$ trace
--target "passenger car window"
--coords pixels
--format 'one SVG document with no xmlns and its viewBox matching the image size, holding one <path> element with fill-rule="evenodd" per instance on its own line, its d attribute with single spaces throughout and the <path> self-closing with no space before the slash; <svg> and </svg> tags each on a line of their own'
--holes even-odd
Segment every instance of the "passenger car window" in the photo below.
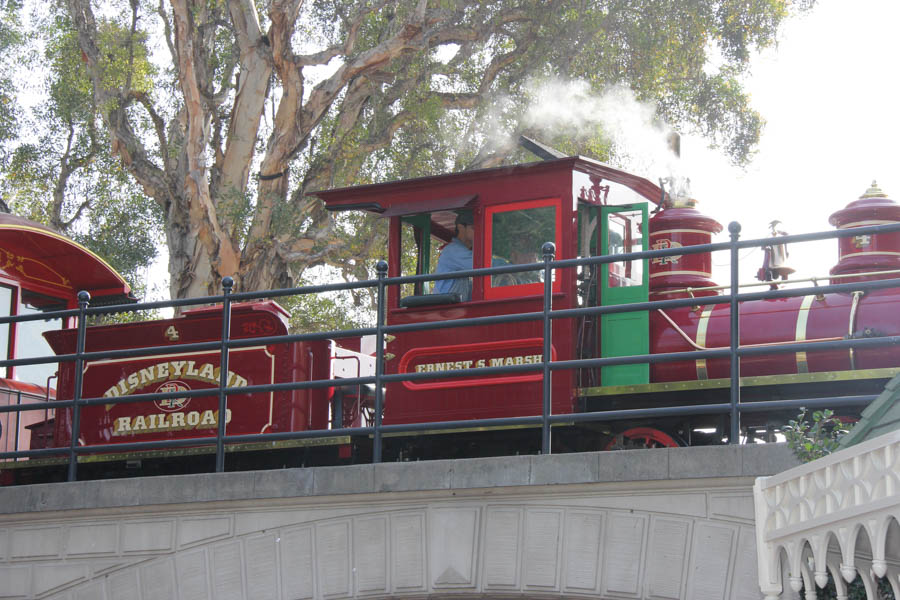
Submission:
<svg viewBox="0 0 900 600">
<path fill-rule="evenodd" d="M 16 329 L 16 358 L 35 358 L 54 354 L 42 334 L 46 331 L 59 329 L 63 328 L 63 321 L 58 318 L 44 320 L 24 321 L 17 324 Z M 61 299 L 49 297 L 22 289 L 22 302 L 20 314 L 33 314 L 56 310 L 65 309 L 65 302 Z M 58 367 L 57 362 L 31 365 L 21 365 L 15 368 L 15 379 L 39 385 L 47 385 L 50 377 L 54 375 Z"/>
<path fill-rule="evenodd" d="M 13 289 L 7 286 L 0 285 L 0 315 L 5 317 L 13 315 L 12 307 L 13 293 Z M 10 353 L 9 334 L 10 328 L 10 324 L 4 324 L 0 326 L 0 351 L 3 359 L 7 359 L 11 358 Z M 4 378 L 9 376 L 10 367 L 6 367 L 0 372 Z"/>
</svg>

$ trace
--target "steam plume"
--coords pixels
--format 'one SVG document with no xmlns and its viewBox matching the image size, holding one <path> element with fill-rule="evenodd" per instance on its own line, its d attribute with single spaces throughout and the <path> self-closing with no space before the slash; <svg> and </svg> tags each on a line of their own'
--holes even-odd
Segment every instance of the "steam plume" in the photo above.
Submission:
<svg viewBox="0 0 900 600">
<path fill-rule="evenodd" d="M 666 139 L 672 129 L 659 119 L 653 104 L 639 101 L 631 90 L 623 85 L 615 85 L 598 94 L 584 80 L 564 81 L 558 79 L 542 80 L 532 79 L 524 86 L 528 101 L 521 122 L 529 133 L 545 140 L 561 135 L 574 140 L 584 140 L 597 135 L 601 131 L 612 143 L 616 165 L 655 181 L 658 177 L 679 175 L 679 160 L 669 147 Z M 507 148 L 512 145 L 508 125 L 504 127 L 504 120 L 508 118 L 512 102 L 510 98 L 500 98 L 488 115 L 488 145 L 497 148 Z"/>
</svg>

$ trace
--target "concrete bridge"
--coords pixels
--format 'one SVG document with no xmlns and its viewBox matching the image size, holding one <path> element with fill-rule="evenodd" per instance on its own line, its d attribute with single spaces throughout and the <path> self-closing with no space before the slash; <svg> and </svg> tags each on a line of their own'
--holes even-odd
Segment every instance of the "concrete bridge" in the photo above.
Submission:
<svg viewBox="0 0 900 600">
<path fill-rule="evenodd" d="M 48 598 L 62 600 L 195 600 L 266 599 L 462 598 L 557 597 L 708 600 L 761 598 L 757 578 L 752 487 L 755 477 L 777 473 L 797 464 L 785 446 L 775 444 L 626 451 L 196 475 L 38 485 L 0 489 L 0 598 Z"/>
</svg>

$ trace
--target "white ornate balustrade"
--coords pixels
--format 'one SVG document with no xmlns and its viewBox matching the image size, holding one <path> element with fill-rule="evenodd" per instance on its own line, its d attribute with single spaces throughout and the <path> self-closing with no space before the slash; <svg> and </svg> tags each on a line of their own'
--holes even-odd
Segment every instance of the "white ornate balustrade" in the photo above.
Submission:
<svg viewBox="0 0 900 600">
<path fill-rule="evenodd" d="M 888 577 L 896 598 L 900 598 L 900 431 L 894 431 L 776 475 L 757 479 L 754 488 L 759 579 L 761 590 L 768 600 L 779 598 L 784 591 L 791 598 L 805 586 L 807 599 L 815 600 L 815 586 L 825 587 L 829 574 L 833 577 L 839 599 L 847 597 L 847 583 L 861 576 L 870 600 L 879 598 L 873 576 Z"/>
</svg>

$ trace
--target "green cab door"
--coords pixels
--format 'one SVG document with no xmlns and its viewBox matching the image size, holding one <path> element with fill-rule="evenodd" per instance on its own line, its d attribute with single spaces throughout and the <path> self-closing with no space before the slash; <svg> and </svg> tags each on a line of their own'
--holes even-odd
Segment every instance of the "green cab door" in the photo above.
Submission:
<svg viewBox="0 0 900 600">
<path fill-rule="evenodd" d="M 627 205 L 601 207 L 601 252 L 608 255 L 622 254 L 648 250 L 648 237 L 647 233 L 648 211 L 646 202 Z M 636 311 L 601 315 L 600 330 L 601 357 L 612 357 L 649 354 L 649 311 Z M 600 276 L 600 305 L 605 306 L 648 301 L 649 279 L 647 259 L 637 260 L 612 262 L 602 265 Z M 649 382 L 649 364 L 633 364 L 601 367 L 601 385 L 606 386 L 644 384 Z"/>
</svg>

